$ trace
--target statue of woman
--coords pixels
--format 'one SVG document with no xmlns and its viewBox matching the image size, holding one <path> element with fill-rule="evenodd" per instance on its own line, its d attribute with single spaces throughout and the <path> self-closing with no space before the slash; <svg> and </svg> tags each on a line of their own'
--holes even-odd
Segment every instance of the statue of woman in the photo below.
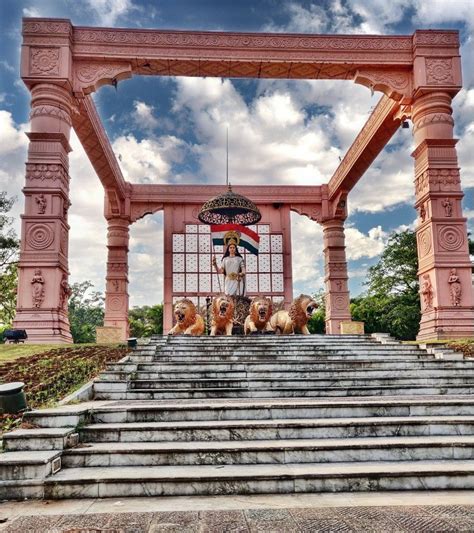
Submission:
<svg viewBox="0 0 474 533">
<path fill-rule="evenodd" d="M 215 256 L 212 261 L 214 266 L 219 274 L 224 274 L 225 278 L 224 289 L 224 294 L 231 296 L 244 296 L 243 279 L 245 276 L 245 269 L 244 260 L 237 248 L 236 241 L 234 240 L 229 240 L 226 250 L 222 258 L 220 267 L 218 266 Z"/>
<path fill-rule="evenodd" d="M 32 287 L 32 291 L 33 307 L 39 308 L 44 300 L 45 293 L 44 289 L 44 285 L 45 281 L 42 275 L 41 269 L 35 269 L 33 277 L 31 281 Z"/>
<path fill-rule="evenodd" d="M 454 306 L 461 306 L 461 295 L 462 291 L 460 279 L 455 268 L 451 268 L 450 275 L 448 279 L 448 283 L 450 284 L 450 289 L 452 304 Z"/>
</svg>

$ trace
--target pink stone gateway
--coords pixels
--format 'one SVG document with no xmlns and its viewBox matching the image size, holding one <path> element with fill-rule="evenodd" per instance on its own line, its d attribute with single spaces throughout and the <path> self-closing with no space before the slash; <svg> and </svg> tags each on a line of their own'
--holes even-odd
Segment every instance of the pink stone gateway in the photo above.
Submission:
<svg viewBox="0 0 474 533">
<path fill-rule="evenodd" d="M 451 100 L 461 88 L 459 40 L 457 31 L 419 30 L 410 36 L 349 36 L 202 32 L 74 27 L 68 19 L 24 19 L 21 76 L 31 93 L 31 132 L 26 170 L 25 207 L 22 226 L 17 313 L 13 327 L 27 329 L 30 343 L 72 342 L 67 314 L 68 282 L 69 135 L 73 126 L 105 189 L 105 216 L 108 221 L 108 251 L 105 326 L 116 328 L 122 340 L 128 336 L 128 251 L 129 225 L 149 213 L 164 210 L 165 242 L 164 269 L 165 331 L 171 327 L 171 303 L 183 293 L 196 300 L 217 291 L 207 261 L 206 234 L 196 219 L 199 208 L 210 196 L 223 192 L 218 187 L 131 184 L 125 181 L 90 95 L 104 84 L 113 84 L 135 75 L 243 77 L 252 78 L 349 79 L 383 93 L 381 99 L 327 185 L 303 187 L 235 187 L 235 191 L 252 199 L 263 213 L 261 235 L 268 234 L 268 252 L 282 256 L 267 272 L 257 263 L 249 294 L 264 293 L 289 305 L 292 291 L 290 223 L 289 212 L 295 211 L 323 225 L 324 233 L 327 333 L 340 333 L 340 322 L 350 320 L 344 236 L 344 224 L 348 194 L 405 119 L 413 120 L 416 206 L 420 215 L 417 234 L 422 310 L 419 340 L 474 336 L 474 311 L 466 223 L 461 211 L 462 192 L 453 131 Z M 187 238 L 201 255 L 180 271 L 180 241 Z"/>
</svg>

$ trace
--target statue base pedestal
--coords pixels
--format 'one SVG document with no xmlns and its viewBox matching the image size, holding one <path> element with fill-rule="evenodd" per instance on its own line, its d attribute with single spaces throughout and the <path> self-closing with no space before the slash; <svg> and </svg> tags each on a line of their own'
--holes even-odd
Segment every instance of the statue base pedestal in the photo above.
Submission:
<svg viewBox="0 0 474 533">
<path fill-rule="evenodd" d="M 17 311 L 16 317 L 13 324 L 13 328 L 26 330 L 28 338 L 25 342 L 32 344 L 41 344 L 72 343 L 73 341 L 70 331 L 70 325 L 67 315 L 64 311 L 56 309 L 23 308 Z"/>
</svg>

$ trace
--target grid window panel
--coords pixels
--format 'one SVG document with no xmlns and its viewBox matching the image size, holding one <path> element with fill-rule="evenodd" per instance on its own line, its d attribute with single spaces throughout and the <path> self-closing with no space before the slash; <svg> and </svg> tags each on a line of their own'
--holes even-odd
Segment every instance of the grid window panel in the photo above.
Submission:
<svg viewBox="0 0 474 533">
<path fill-rule="evenodd" d="M 198 297 L 194 296 L 190 296 L 192 297 L 189 297 L 189 301 L 190 299 L 197 307 L 198 303 Z"/>
<path fill-rule="evenodd" d="M 246 272 L 257 272 L 257 266 L 258 262 L 257 260 L 257 256 L 256 256 L 252 254 L 247 254 L 245 258 L 245 264 Z"/>
<path fill-rule="evenodd" d="M 263 292 L 267 293 L 271 292 L 271 283 L 270 274 L 259 274 L 259 292 L 263 293 Z"/>
<path fill-rule="evenodd" d="M 283 274 L 276 273 L 272 273 L 272 286 L 273 292 L 283 292 L 284 290 L 284 278 Z"/>
<path fill-rule="evenodd" d="M 255 225 L 251 225 L 247 227 L 249 228 L 249 229 L 254 232 L 257 233 L 257 226 Z"/>
<path fill-rule="evenodd" d="M 261 234 L 269 234 L 270 232 L 270 225 L 266 224 L 262 224 L 258 225 L 258 233 Z"/>
<path fill-rule="evenodd" d="M 173 272 L 184 272 L 185 270 L 185 254 L 175 253 L 173 255 Z"/>
<path fill-rule="evenodd" d="M 199 235 L 199 252 L 202 253 L 210 253 L 211 249 L 211 244 L 210 235 Z"/>
<path fill-rule="evenodd" d="M 247 274 L 246 277 L 246 282 L 247 286 L 246 288 L 247 292 L 258 292 L 257 274 Z"/>
<path fill-rule="evenodd" d="M 268 254 L 260 254 L 259 259 L 259 272 L 270 272 L 270 255 Z"/>
<path fill-rule="evenodd" d="M 272 253 L 281 253 L 283 250 L 283 236 L 279 234 L 275 234 L 271 235 L 271 249 Z"/>
<path fill-rule="evenodd" d="M 220 255 L 224 254 L 223 253 L 223 246 L 221 245 L 217 245 L 213 247 L 215 254 Z"/>
<path fill-rule="evenodd" d="M 186 291 L 189 292 L 197 292 L 198 290 L 198 274 L 187 274 L 186 277 Z"/>
<path fill-rule="evenodd" d="M 186 224 L 185 229 L 186 234 L 197 233 L 198 229 L 197 228 L 198 226 L 194 224 Z"/>
<path fill-rule="evenodd" d="M 202 224 L 198 225 L 198 231 L 199 233 L 208 234 L 210 233 L 210 226 L 208 225 L 207 225 Z"/>
<path fill-rule="evenodd" d="M 210 255 L 206 254 L 199 254 L 199 272 L 210 272 L 211 270 L 211 259 Z"/>
<path fill-rule="evenodd" d="M 283 272 L 283 256 L 284 255 L 275 253 L 271 255 L 271 268 L 272 272 Z"/>
<path fill-rule="evenodd" d="M 173 276 L 173 292 L 177 293 L 186 291 L 185 290 L 185 275 L 183 274 L 176 274 L 176 272 Z"/>
<path fill-rule="evenodd" d="M 197 272 L 198 270 L 198 255 L 196 254 L 186 254 L 186 272 Z"/>
<path fill-rule="evenodd" d="M 203 292 L 207 293 L 211 292 L 211 274 L 199 274 L 199 292 Z"/>
<path fill-rule="evenodd" d="M 198 247 L 197 234 L 187 234 L 186 237 L 186 252 L 196 253 L 198 251 Z"/>
<path fill-rule="evenodd" d="M 270 240 L 269 235 L 260 235 L 260 241 L 259 252 L 262 253 L 269 253 L 270 251 Z"/>
<path fill-rule="evenodd" d="M 213 273 L 212 278 L 212 292 L 218 293 L 219 292 L 223 291 L 224 288 L 223 283 L 223 276 L 218 275 Z"/>
<path fill-rule="evenodd" d="M 184 245 L 185 239 L 183 234 L 173 234 L 173 252 L 184 252 Z"/>
</svg>

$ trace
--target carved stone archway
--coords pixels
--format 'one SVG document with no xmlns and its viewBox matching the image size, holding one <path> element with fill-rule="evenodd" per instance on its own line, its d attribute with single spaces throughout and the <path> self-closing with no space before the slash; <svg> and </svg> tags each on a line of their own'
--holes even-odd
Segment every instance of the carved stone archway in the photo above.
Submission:
<svg viewBox="0 0 474 533">
<path fill-rule="evenodd" d="M 348 194 L 405 119 L 413 120 L 416 205 L 421 216 L 417 231 L 422 307 L 420 339 L 474 336 L 474 308 L 466 226 L 461 207 L 462 192 L 453 131 L 451 100 L 462 87 L 458 32 L 420 30 L 409 36 L 348 36 L 203 32 L 75 27 L 66 19 L 24 19 L 21 75 L 32 96 L 30 141 L 26 168 L 25 205 L 22 227 L 18 298 L 15 326 L 26 328 L 32 342 L 71 342 L 67 313 L 68 237 L 67 211 L 69 207 L 68 143 L 70 130 L 73 126 L 103 185 L 106 198 L 105 215 L 108 221 L 108 255 L 105 323 L 119 328 L 124 339 L 128 333 L 128 283 L 127 262 L 129 225 L 146 213 L 155 212 L 176 200 L 174 186 L 140 186 L 125 181 L 90 95 L 104 84 L 115 84 L 133 75 L 242 77 L 249 78 L 347 79 L 384 94 L 327 185 L 292 189 L 302 200 L 288 197 L 290 191 L 277 187 L 272 199 L 323 224 L 326 267 L 327 331 L 338 334 L 340 321 L 350 317 L 343 229 Z"/>
</svg>

